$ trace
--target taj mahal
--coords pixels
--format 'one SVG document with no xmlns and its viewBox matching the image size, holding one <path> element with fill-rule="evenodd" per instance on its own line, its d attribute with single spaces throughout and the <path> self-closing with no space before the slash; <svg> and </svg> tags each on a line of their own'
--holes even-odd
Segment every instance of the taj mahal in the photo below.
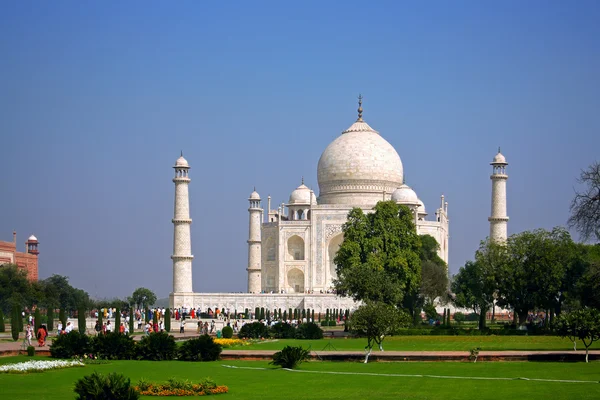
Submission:
<svg viewBox="0 0 600 400">
<path fill-rule="evenodd" d="M 358 118 L 324 149 L 317 166 L 318 194 L 302 183 L 290 193 L 288 203 L 272 207 L 270 195 L 264 208 L 263 201 L 256 189 L 249 195 L 249 233 L 248 238 L 247 293 L 194 293 L 192 289 L 192 261 L 188 188 L 190 166 L 183 155 L 175 163 L 175 194 L 173 259 L 173 291 L 170 296 L 170 307 L 226 307 L 242 311 L 246 308 L 263 307 L 267 309 L 310 308 L 318 312 L 327 308 L 354 309 L 359 305 L 349 298 L 339 297 L 332 293 L 333 281 L 336 277 L 336 268 L 333 260 L 343 239 L 342 227 L 350 210 L 356 206 L 369 213 L 378 201 L 391 200 L 408 207 L 413 211 L 417 233 L 431 235 L 439 243 L 438 254 L 448 265 L 449 231 L 448 203 L 443 196 L 431 216 L 417 194 L 405 183 L 403 165 L 400 157 L 392 145 L 378 132 L 363 120 L 362 97 L 359 96 Z M 504 156 L 499 151 L 492 162 L 492 214 L 488 219 L 490 223 L 490 237 L 495 240 L 506 240 L 506 164 Z"/>
</svg>

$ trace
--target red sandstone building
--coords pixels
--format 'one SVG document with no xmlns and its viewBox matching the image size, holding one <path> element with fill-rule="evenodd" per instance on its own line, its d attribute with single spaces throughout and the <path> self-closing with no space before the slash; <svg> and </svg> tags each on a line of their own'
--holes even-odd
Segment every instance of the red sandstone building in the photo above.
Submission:
<svg viewBox="0 0 600 400">
<path fill-rule="evenodd" d="M 0 241 L 0 266 L 6 264 L 16 264 L 18 268 L 26 271 L 28 279 L 31 281 L 38 281 L 38 246 L 39 242 L 35 236 L 31 235 L 25 243 L 26 247 L 26 252 L 17 252 L 16 236 L 16 232 L 13 232 L 13 242 L 8 242 Z"/>
</svg>

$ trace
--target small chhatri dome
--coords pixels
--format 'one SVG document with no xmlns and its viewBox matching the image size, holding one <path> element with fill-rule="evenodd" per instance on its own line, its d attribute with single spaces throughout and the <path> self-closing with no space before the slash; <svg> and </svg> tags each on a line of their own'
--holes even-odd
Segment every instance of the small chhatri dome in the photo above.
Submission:
<svg viewBox="0 0 600 400">
<path fill-rule="evenodd" d="M 28 239 L 28 241 L 38 241 L 38 239 L 33 235 L 31 235 Z"/>
<path fill-rule="evenodd" d="M 253 191 L 250 195 L 249 200 L 259 200 L 261 199 L 259 194 L 257 192 L 255 187 Z"/>
<path fill-rule="evenodd" d="M 500 148 L 498 148 L 498 152 L 494 158 L 492 163 L 489 164 L 507 164 L 506 160 L 502 153 L 501 154 Z"/>
<path fill-rule="evenodd" d="M 427 215 L 427 213 L 424 204 L 422 200 L 418 199 L 418 206 L 417 211 L 419 215 Z"/>
<path fill-rule="evenodd" d="M 416 194 L 413 189 L 411 189 L 407 184 L 403 184 L 392 193 L 392 200 L 399 204 L 412 205 L 419 205 L 420 200 Z"/>
<path fill-rule="evenodd" d="M 189 165 L 187 161 L 183 156 L 183 154 L 181 151 L 181 156 L 177 159 L 175 167 L 189 167 Z"/>
<path fill-rule="evenodd" d="M 301 185 L 296 188 L 290 195 L 289 201 L 289 205 L 311 205 L 311 191 L 304 183 L 303 178 Z"/>
</svg>

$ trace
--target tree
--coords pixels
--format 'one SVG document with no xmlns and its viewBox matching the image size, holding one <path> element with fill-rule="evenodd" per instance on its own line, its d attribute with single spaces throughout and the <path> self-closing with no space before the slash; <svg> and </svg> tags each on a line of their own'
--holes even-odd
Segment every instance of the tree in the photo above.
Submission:
<svg viewBox="0 0 600 400">
<path fill-rule="evenodd" d="M 171 312 L 169 308 L 167 308 L 165 312 L 165 317 L 164 315 L 165 321 L 165 330 L 168 332 L 170 332 L 171 328 Z"/>
<path fill-rule="evenodd" d="M 70 311 L 75 311 L 81 306 L 90 309 L 91 303 L 88 293 L 80 289 L 75 288 L 70 285 L 68 281 L 68 277 L 55 274 L 41 282 L 45 295 L 47 306 L 60 307 Z"/>
<path fill-rule="evenodd" d="M 34 328 L 33 326 L 34 332 L 38 333 L 37 332 L 42 325 L 41 320 L 41 315 L 39 307 L 37 307 L 34 313 Z"/>
<path fill-rule="evenodd" d="M 584 266 L 583 271 L 576 281 L 574 290 L 570 294 L 571 298 L 575 299 L 573 309 L 577 309 L 582 306 L 586 306 L 600 309 L 600 244 L 590 245 L 578 244 L 583 253 L 583 262 Z"/>
<path fill-rule="evenodd" d="M 129 322 L 129 334 L 132 335 L 134 334 L 135 325 L 134 324 L 134 317 L 133 307 L 129 307 L 128 317 L 129 319 L 128 324 Z"/>
<path fill-rule="evenodd" d="M 588 361 L 589 348 L 594 341 L 600 340 L 600 312 L 598 309 L 588 308 L 584 308 L 564 315 L 558 318 L 557 324 L 557 332 L 562 337 L 567 337 L 574 342 L 574 351 L 576 348 L 576 339 L 581 340 L 586 348 L 586 364 Z"/>
<path fill-rule="evenodd" d="M 373 213 L 366 214 L 359 208 L 352 209 L 348 215 L 348 221 L 343 225 L 344 239 L 334 260 L 337 274 L 334 284 L 338 294 L 350 296 L 355 300 L 382 302 L 391 305 L 401 305 L 405 293 L 415 292 L 420 288 L 421 264 L 419 254 L 420 242 L 414 223 L 414 217 L 410 209 L 405 206 L 398 205 L 392 201 L 378 202 Z"/>
<path fill-rule="evenodd" d="M 83 334 L 87 333 L 86 332 L 86 322 L 85 307 L 81 305 L 78 309 L 78 330 Z"/>
<path fill-rule="evenodd" d="M 52 331 L 54 328 L 54 310 L 52 307 L 48 307 L 47 310 L 47 327 L 48 331 Z"/>
<path fill-rule="evenodd" d="M 19 337 L 19 331 L 20 333 L 19 324 L 19 319 L 21 319 L 20 308 L 19 304 L 17 300 L 15 300 L 12 305 L 11 314 L 11 334 L 14 341 L 17 341 Z"/>
<path fill-rule="evenodd" d="M 128 302 L 136 305 L 137 308 L 142 309 L 147 308 L 155 303 L 157 298 L 154 292 L 146 288 L 140 287 L 133 292 L 132 296 L 127 299 Z"/>
<path fill-rule="evenodd" d="M 0 268 L 0 307 L 4 312 L 8 312 L 11 308 L 14 302 L 18 302 L 20 308 L 30 304 L 29 299 L 30 285 L 25 271 L 15 265 L 10 264 L 6 264 Z"/>
<path fill-rule="evenodd" d="M 61 322 L 63 329 L 65 329 L 67 321 L 66 313 L 65 312 L 64 308 L 60 308 L 59 311 L 59 321 Z"/>
<path fill-rule="evenodd" d="M 350 319 L 350 329 L 356 333 L 367 337 L 368 342 L 365 348 L 365 359 L 364 363 L 367 363 L 372 350 L 373 345 L 377 344 L 380 350 L 383 351 L 383 342 L 386 336 L 391 335 L 400 328 L 411 325 L 411 318 L 407 313 L 400 311 L 397 307 L 380 302 L 375 302 L 367 301 L 366 304 L 360 306 L 352 315 Z"/>
<path fill-rule="evenodd" d="M 5 328 L 4 313 L 3 314 L 1 307 L 0 310 L 0 332 L 5 332 Z"/>
<path fill-rule="evenodd" d="M 114 330 L 115 332 L 119 332 L 119 330 L 121 322 L 121 312 L 120 308 L 117 307 L 115 310 L 115 323 Z"/>
<path fill-rule="evenodd" d="M 568 221 L 569 226 L 575 228 L 579 233 L 584 241 L 593 237 L 596 241 L 600 241 L 600 162 L 594 162 L 586 169 L 581 171 L 580 175 L 577 181 L 586 187 L 581 191 L 576 191 L 570 207 L 571 215 Z"/>
<path fill-rule="evenodd" d="M 494 282 L 494 277 L 490 270 L 483 265 L 483 262 L 474 261 L 467 261 L 464 267 L 461 267 L 457 275 L 455 275 L 452 284 L 452 291 L 454 295 L 454 304 L 459 307 L 472 309 L 480 315 L 478 328 L 485 329 L 485 319 L 486 311 L 493 305 L 495 287 Z"/>
<path fill-rule="evenodd" d="M 545 309 L 560 309 L 563 300 L 561 293 L 563 282 L 569 270 L 568 265 L 572 262 L 574 245 L 568 232 L 562 228 L 557 227 L 550 231 L 541 229 L 523 232 L 509 237 L 506 244 L 505 260 L 500 265 L 497 275 L 497 292 L 499 305 L 512 307 L 519 319 L 519 324 L 524 325 L 529 311 L 541 306 Z"/>
</svg>

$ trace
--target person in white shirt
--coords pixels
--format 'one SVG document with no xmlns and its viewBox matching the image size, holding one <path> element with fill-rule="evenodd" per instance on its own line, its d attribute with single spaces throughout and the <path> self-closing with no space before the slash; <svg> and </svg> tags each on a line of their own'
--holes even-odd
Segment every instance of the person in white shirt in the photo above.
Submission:
<svg viewBox="0 0 600 400">
<path fill-rule="evenodd" d="M 67 322 L 67 325 L 65 329 L 65 333 L 70 333 L 73 329 L 73 325 L 72 327 L 71 322 Z"/>
<path fill-rule="evenodd" d="M 106 330 L 106 332 L 112 332 L 112 326 L 110 322 L 110 321 L 111 320 L 107 321 Z"/>
</svg>

